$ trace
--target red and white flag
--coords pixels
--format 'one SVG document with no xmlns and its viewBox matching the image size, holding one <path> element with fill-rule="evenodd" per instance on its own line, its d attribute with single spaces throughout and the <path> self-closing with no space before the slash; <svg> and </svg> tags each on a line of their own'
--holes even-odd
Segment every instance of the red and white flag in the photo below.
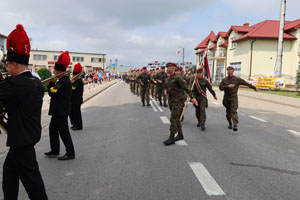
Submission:
<svg viewBox="0 0 300 200">
<path fill-rule="evenodd" d="M 181 51 L 179 49 L 176 53 L 176 55 L 180 53 Z"/>
</svg>

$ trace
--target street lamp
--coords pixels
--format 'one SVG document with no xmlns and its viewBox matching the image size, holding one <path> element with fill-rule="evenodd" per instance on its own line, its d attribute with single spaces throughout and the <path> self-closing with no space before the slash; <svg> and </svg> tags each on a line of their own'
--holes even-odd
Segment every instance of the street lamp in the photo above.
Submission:
<svg viewBox="0 0 300 200">
<path fill-rule="evenodd" d="M 185 69 L 184 56 L 184 48 L 182 47 L 178 47 L 182 49 L 182 64 L 184 72 L 184 74 L 186 70 Z"/>
</svg>

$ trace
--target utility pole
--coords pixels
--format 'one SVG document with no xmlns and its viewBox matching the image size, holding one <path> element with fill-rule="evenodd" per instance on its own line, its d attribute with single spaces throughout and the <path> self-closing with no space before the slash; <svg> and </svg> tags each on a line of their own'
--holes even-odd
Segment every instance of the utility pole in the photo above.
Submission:
<svg viewBox="0 0 300 200">
<path fill-rule="evenodd" d="M 183 54 L 182 52 L 183 56 L 183 64 L 184 74 L 186 72 L 184 60 L 184 55 L 185 57 L 184 52 L 184 48 L 182 48 L 183 50 Z"/>
<path fill-rule="evenodd" d="M 281 0 L 281 7 L 280 22 L 279 35 L 278 44 L 277 57 L 275 67 L 275 76 L 277 77 L 281 77 L 282 75 L 282 65 L 283 49 L 283 45 L 284 41 L 283 38 L 284 30 L 285 20 L 286 4 L 286 0 Z"/>
</svg>

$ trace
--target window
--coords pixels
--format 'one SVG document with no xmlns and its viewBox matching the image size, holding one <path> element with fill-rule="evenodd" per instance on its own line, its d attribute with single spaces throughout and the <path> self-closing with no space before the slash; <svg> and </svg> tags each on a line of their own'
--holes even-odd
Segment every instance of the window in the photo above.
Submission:
<svg viewBox="0 0 300 200">
<path fill-rule="evenodd" d="M 97 58 L 93 57 L 91 58 L 91 62 L 98 63 L 100 63 L 102 59 L 101 58 Z"/>
<path fill-rule="evenodd" d="M 47 55 L 44 55 L 34 54 L 33 57 L 34 60 L 45 61 L 47 60 Z"/>
<path fill-rule="evenodd" d="M 72 61 L 75 62 L 84 62 L 84 57 L 72 57 Z"/>
<path fill-rule="evenodd" d="M 230 65 L 234 67 L 234 75 L 238 77 L 241 77 L 241 62 L 233 62 L 235 63 L 230 63 Z"/>
<path fill-rule="evenodd" d="M 56 55 L 54 55 L 54 61 L 56 62 L 58 58 L 58 56 Z"/>
<path fill-rule="evenodd" d="M 4 46 L 0 45 L 0 49 L 3 53 L 4 51 Z"/>
<path fill-rule="evenodd" d="M 235 49 L 237 45 L 237 44 L 233 42 L 236 38 L 237 37 L 232 37 L 231 40 L 231 49 Z"/>
</svg>

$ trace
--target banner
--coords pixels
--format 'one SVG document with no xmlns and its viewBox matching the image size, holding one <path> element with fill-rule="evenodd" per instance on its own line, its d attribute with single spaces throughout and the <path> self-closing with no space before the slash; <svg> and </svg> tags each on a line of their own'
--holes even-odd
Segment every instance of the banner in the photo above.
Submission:
<svg viewBox="0 0 300 200">
<path fill-rule="evenodd" d="M 249 83 L 250 83 L 256 87 L 276 88 L 285 88 L 286 82 L 286 78 L 282 77 L 250 77 Z"/>
</svg>

